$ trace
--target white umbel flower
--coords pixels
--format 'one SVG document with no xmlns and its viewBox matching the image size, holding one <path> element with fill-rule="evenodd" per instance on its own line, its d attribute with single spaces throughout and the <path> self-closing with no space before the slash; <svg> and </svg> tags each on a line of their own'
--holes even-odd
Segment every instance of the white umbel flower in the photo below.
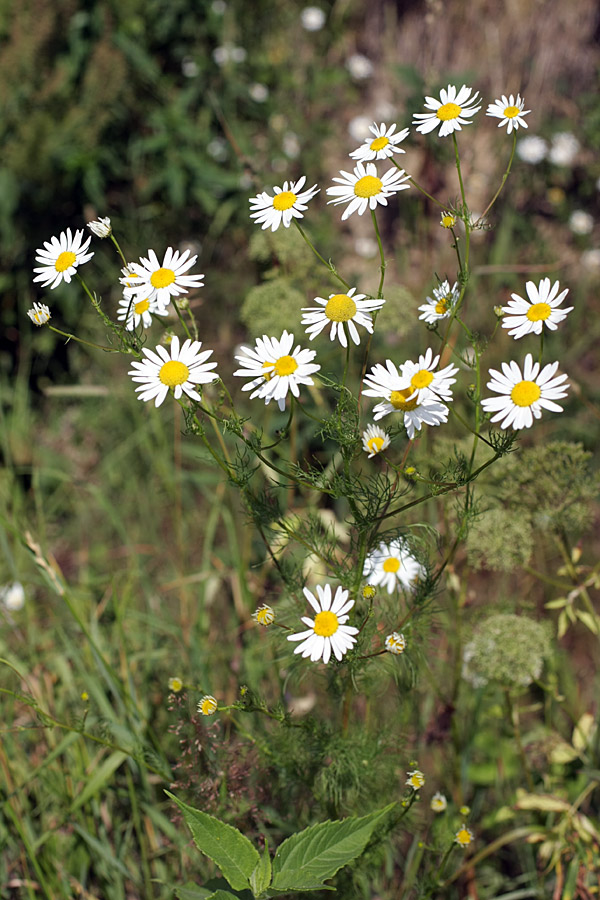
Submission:
<svg viewBox="0 0 600 900">
<path fill-rule="evenodd" d="M 301 190 L 305 183 L 307 177 L 303 176 L 295 182 L 289 182 L 285 181 L 282 187 L 273 186 L 274 197 L 270 195 L 265 191 L 250 199 L 250 217 L 264 229 L 270 228 L 274 233 L 282 223 L 287 229 L 294 218 L 302 218 L 308 203 L 320 190 L 316 185 L 304 191 Z"/>
<path fill-rule="evenodd" d="M 298 397 L 300 384 L 310 385 L 314 383 L 311 375 L 320 370 L 320 365 L 312 363 L 317 351 L 306 349 L 301 349 L 299 344 L 292 350 L 294 342 L 294 335 L 284 331 L 280 339 L 271 338 L 266 335 L 257 339 L 254 348 L 242 346 L 240 354 L 235 357 L 242 367 L 234 372 L 235 376 L 250 378 L 249 382 L 242 387 L 243 391 L 253 390 L 249 398 L 258 397 L 265 400 L 266 405 L 272 400 L 277 401 L 280 411 L 284 409 L 288 391 L 292 392 L 293 396 Z"/>
<path fill-rule="evenodd" d="M 400 372 L 391 360 L 387 360 L 385 366 L 376 364 L 365 377 L 364 396 L 383 397 L 383 402 L 376 405 L 373 410 L 373 419 L 377 421 L 390 413 L 401 412 L 408 436 L 412 441 L 416 431 L 421 430 L 422 424 L 436 426 L 446 422 L 449 414 L 447 406 L 430 394 L 419 399 L 418 392 L 410 383 L 410 379 Z"/>
<path fill-rule="evenodd" d="M 156 408 L 162 404 L 170 389 L 173 389 L 175 399 L 179 399 L 184 392 L 192 399 L 200 401 L 202 396 L 195 390 L 195 385 L 208 383 L 217 379 L 218 375 L 210 370 L 216 368 L 217 362 L 207 362 L 213 351 L 207 350 L 200 352 L 201 342 L 188 339 L 180 346 L 179 338 L 175 335 L 167 349 L 160 345 L 153 351 L 143 348 L 146 359 L 140 362 L 134 361 L 129 374 L 134 382 L 141 383 L 136 389 L 139 399 L 145 401 L 154 400 Z"/>
<path fill-rule="evenodd" d="M 417 125 L 417 131 L 426 134 L 432 131 L 439 126 L 439 136 L 444 137 L 461 130 L 462 125 L 473 124 L 468 120 L 481 109 L 481 105 L 476 105 L 479 101 L 479 93 L 464 85 L 457 91 L 456 87 L 448 84 L 448 88 L 440 90 L 440 100 L 430 97 L 425 97 L 425 107 L 431 112 L 415 114 L 413 118 L 413 124 Z"/>
<path fill-rule="evenodd" d="M 339 587 L 333 597 L 330 585 L 316 585 L 318 600 L 309 589 L 304 588 L 304 594 L 316 614 L 314 618 L 302 617 L 301 621 L 308 626 L 308 630 L 286 637 L 290 641 L 303 641 L 295 648 L 294 653 L 299 653 L 305 658 L 310 657 L 311 661 L 316 662 L 321 659 L 326 665 L 333 654 L 339 662 L 356 641 L 357 628 L 345 624 L 349 617 L 347 613 L 354 605 L 354 600 L 348 600 L 349 592 Z"/>
<path fill-rule="evenodd" d="M 419 312 L 421 312 L 419 319 L 424 321 L 428 324 L 434 324 L 438 321 L 449 317 L 454 309 L 460 293 L 458 283 L 455 283 L 451 289 L 449 283 L 446 279 L 437 288 L 433 288 L 433 298 L 427 297 L 427 302 L 419 307 Z"/>
<path fill-rule="evenodd" d="M 50 310 L 47 305 L 39 303 L 34 303 L 32 309 L 28 310 L 27 315 L 35 325 L 42 326 L 50 320 L 51 316 Z"/>
<path fill-rule="evenodd" d="M 111 235 L 112 231 L 111 221 L 109 217 L 100 218 L 96 221 L 88 222 L 87 226 L 92 232 L 96 236 L 100 238 L 106 238 Z"/>
<path fill-rule="evenodd" d="M 526 354 L 522 373 L 516 362 L 502 363 L 502 372 L 494 369 L 488 370 L 492 380 L 486 386 L 502 396 L 483 399 L 482 406 L 485 411 L 494 413 L 491 422 L 500 422 L 500 427 L 505 429 L 511 427 L 515 430 L 532 427 L 533 420 L 541 418 L 543 408 L 556 412 L 563 412 L 562 408 L 554 401 L 567 396 L 566 374 L 554 377 L 559 365 L 559 361 L 546 365 L 540 372 L 540 363 L 534 362 L 531 354 Z"/>
<path fill-rule="evenodd" d="M 139 284 L 133 283 L 133 279 L 129 276 L 131 283 L 128 288 L 134 295 L 143 294 L 145 298 L 163 308 L 167 306 L 172 298 L 187 292 L 189 288 L 197 288 L 203 285 L 203 275 L 186 275 L 185 273 L 196 263 L 197 255 L 191 256 L 189 249 L 181 253 L 170 247 L 166 249 L 162 265 L 153 249 L 149 249 L 147 258 L 141 257 L 139 263 L 129 263 L 128 270 L 139 277 Z"/>
<path fill-rule="evenodd" d="M 344 203 L 349 203 L 342 216 L 343 221 L 355 212 L 361 215 L 368 209 L 375 210 L 378 204 L 387 206 L 387 198 L 402 190 L 408 189 L 411 185 L 407 183 L 409 176 L 401 169 L 390 169 L 379 178 L 375 164 L 358 162 L 352 174 L 344 171 L 340 172 L 341 177 L 334 177 L 333 180 L 337 185 L 327 188 L 327 194 L 333 198 L 327 203 L 338 205 Z"/>
<path fill-rule="evenodd" d="M 392 124 L 388 128 L 384 122 L 379 126 L 375 123 L 369 128 L 375 138 L 367 137 L 362 146 L 349 154 L 352 159 L 364 162 L 389 158 L 395 153 L 406 153 L 399 145 L 408 135 L 410 130 L 406 128 L 396 133 L 397 124 Z"/>
<path fill-rule="evenodd" d="M 556 330 L 559 323 L 563 321 L 573 308 L 559 308 L 568 293 L 568 289 L 564 289 L 559 295 L 560 282 L 556 281 L 552 286 L 549 278 L 543 278 L 537 287 L 533 281 L 526 282 L 526 289 L 528 300 L 514 293 L 507 306 L 502 308 L 505 315 L 502 321 L 502 328 L 511 329 L 508 333 L 517 340 L 530 333 L 541 334 L 544 325 L 551 330 Z"/>
<path fill-rule="evenodd" d="M 353 342 L 357 345 L 361 342 L 356 324 L 366 328 L 369 333 L 373 333 L 373 321 L 370 313 L 381 308 L 386 301 L 382 299 L 366 299 L 366 294 L 355 294 L 357 288 L 350 288 L 346 294 L 331 294 L 328 299 L 316 297 L 314 301 L 321 306 L 302 309 L 303 314 L 301 324 L 308 326 L 305 330 L 311 341 L 327 327 L 331 324 L 330 337 L 331 342 L 337 337 L 342 347 L 347 348 L 347 329 Z"/>
<path fill-rule="evenodd" d="M 524 101 L 518 93 L 516 100 L 512 93 L 508 99 L 505 94 L 493 103 L 488 105 L 486 115 L 501 119 L 497 127 L 507 126 L 507 134 L 511 134 L 513 129 L 517 130 L 521 126 L 526 129 L 528 126 L 523 117 L 531 112 L 528 110 L 524 110 Z"/>
<path fill-rule="evenodd" d="M 418 580 L 425 576 L 425 568 L 411 555 L 409 545 L 400 537 L 388 545 L 382 542 L 377 549 L 371 552 L 367 557 L 364 564 L 363 575 L 368 578 L 369 584 L 384 587 L 390 595 L 399 585 L 405 589 L 412 589 Z"/>
<path fill-rule="evenodd" d="M 84 229 L 76 231 L 73 236 L 69 228 L 62 232 L 58 238 L 52 237 L 50 242 L 44 242 L 44 247 L 36 250 L 36 259 L 41 265 L 33 270 L 37 275 L 33 278 L 33 282 L 40 282 L 42 287 L 56 288 L 63 281 L 69 284 L 77 268 L 90 260 L 94 256 L 93 252 L 87 252 L 91 239 L 90 235 L 84 243 Z"/>
<path fill-rule="evenodd" d="M 362 434 L 363 450 L 368 453 L 368 458 L 371 458 L 386 449 L 390 444 L 390 438 L 388 433 L 378 425 L 370 424 Z"/>
</svg>

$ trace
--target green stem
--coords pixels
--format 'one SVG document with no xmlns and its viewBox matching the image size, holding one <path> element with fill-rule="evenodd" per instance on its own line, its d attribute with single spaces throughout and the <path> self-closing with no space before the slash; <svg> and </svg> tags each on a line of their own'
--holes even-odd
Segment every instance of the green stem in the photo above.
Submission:
<svg viewBox="0 0 600 900">
<path fill-rule="evenodd" d="M 113 348 L 107 347 L 82 339 L 71 333 L 67 333 L 49 324 L 48 328 L 58 334 L 70 340 L 74 340 L 79 343 L 107 352 L 120 352 L 118 348 Z"/>
<path fill-rule="evenodd" d="M 377 298 L 381 299 L 383 295 L 382 293 L 386 267 L 385 257 L 377 221 L 375 212 L 372 208 L 371 214 L 376 236 L 378 246 L 380 255 L 380 269 L 381 275 L 378 289 Z"/>
<path fill-rule="evenodd" d="M 120 257 L 126 267 L 129 265 L 122 251 L 118 242 L 114 236 L 114 235 L 111 231 L 110 238 L 115 246 Z"/>
<path fill-rule="evenodd" d="M 542 325 L 542 329 L 540 333 L 540 347 L 538 361 L 541 366 L 543 356 L 544 342 L 544 330 Z"/>
<path fill-rule="evenodd" d="M 514 157 L 516 148 L 516 138 L 517 140 L 516 130 L 513 130 L 513 145 L 507 168 L 504 174 L 500 185 L 494 196 L 484 211 L 475 223 L 476 226 L 483 220 L 496 201 L 509 175 Z"/>
<path fill-rule="evenodd" d="M 192 340 L 192 336 L 180 310 L 177 302 L 177 298 L 173 298 L 172 306 L 174 307 L 180 322 L 183 328 L 188 339 Z"/>
<path fill-rule="evenodd" d="M 331 262 L 326 261 L 317 250 L 295 218 L 293 220 L 295 226 L 300 233 L 307 244 L 317 257 L 330 272 L 346 289 L 350 289 L 350 284 L 343 279 L 337 272 L 337 271 Z"/>
</svg>

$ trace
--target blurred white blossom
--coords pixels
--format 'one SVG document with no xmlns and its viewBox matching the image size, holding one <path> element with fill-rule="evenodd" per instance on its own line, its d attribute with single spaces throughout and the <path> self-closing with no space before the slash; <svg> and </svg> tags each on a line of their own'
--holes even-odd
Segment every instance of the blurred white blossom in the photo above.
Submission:
<svg viewBox="0 0 600 900">
<path fill-rule="evenodd" d="M 306 30 L 312 32 L 318 31 L 322 29 L 326 20 L 325 12 L 321 8 L 313 6 L 308 6 L 303 9 L 300 17 L 302 27 Z"/>
<path fill-rule="evenodd" d="M 548 147 L 547 143 L 543 138 L 533 135 L 527 135 L 518 141 L 516 149 L 516 153 L 522 161 L 534 165 L 544 160 L 548 151 Z"/>
<path fill-rule="evenodd" d="M 548 157 L 549 161 L 555 165 L 567 167 L 572 165 L 580 149 L 580 144 L 576 137 L 570 132 L 559 132 L 552 137 L 551 145 Z"/>
</svg>

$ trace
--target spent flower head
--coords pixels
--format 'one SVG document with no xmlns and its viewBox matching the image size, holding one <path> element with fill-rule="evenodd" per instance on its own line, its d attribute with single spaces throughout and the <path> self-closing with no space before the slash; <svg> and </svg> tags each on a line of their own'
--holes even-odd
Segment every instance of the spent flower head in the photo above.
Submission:
<svg viewBox="0 0 600 900">
<path fill-rule="evenodd" d="M 269 605 L 263 604 L 258 607 L 252 615 L 252 618 L 259 624 L 266 627 L 272 624 L 275 620 L 275 612 Z"/>
<path fill-rule="evenodd" d="M 420 770 L 416 769 L 412 771 L 407 773 L 407 779 L 405 784 L 411 787 L 415 792 L 421 788 L 425 785 L 425 776 Z"/>
<path fill-rule="evenodd" d="M 404 651 L 406 647 L 406 640 L 403 634 L 394 631 L 385 638 L 385 647 L 386 651 L 394 655 L 401 655 Z"/>
<path fill-rule="evenodd" d="M 27 311 L 27 315 L 35 325 L 42 326 L 50 320 L 51 316 L 50 310 L 47 305 L 40 303 L 34 303 L 33 308 Z"/>
</svg>

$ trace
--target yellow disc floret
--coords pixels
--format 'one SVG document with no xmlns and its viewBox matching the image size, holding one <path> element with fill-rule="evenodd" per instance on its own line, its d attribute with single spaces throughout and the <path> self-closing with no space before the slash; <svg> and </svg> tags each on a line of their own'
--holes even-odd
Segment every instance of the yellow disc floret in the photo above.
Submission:
<svg viewBox="0 0 600 900">
<path fill-rule="evenodd" d="M 297 199 L 296 194 L 290 191 L 283 191 L 277 194 L 276 194 L 273 200 L 273 208 L 279 211 L 285 211 L 292 208 Z"/>
<path fill-rule="evenodd" d="M 519 108 L 515 106 L 507 106 L 504 110 L 504 115 L 508 118 L 514 118 L 518 116 L 520 112 Z"/>
<path fill-rule="evenodd" d="M 372 453 L 376 453 L 380 452 L 382 447 L 384 443 L 384 437 L 376 436 L 367 440 L 367 445 L 369 449 Z"/>
<path fill-rule="evenodd" d="M 171 360 L 162 365 L 159 374 L 159 378 L 161 382 L 169 387 L 173 387 L 184 384 L 188 379 L 190 373 L 188 367 L 183 363 L 177 360 Z"/>
<path fill-rule="evenodd" d="M 158 289 L 167 287 L 175 281 L 175 274 L 173 270 L 161 267 L 152 273 L 150 280 L 153 287 Z"/>
<path fill-rule="evenodd" d="M 399 559 L 395 557 L 389 557 L 383 564 L 383 570 L 387 573 L 394 573 L 398 571 L 401 565 L 401 563 Z"/>
<path fill-rule="evenodd" d="M 410 411 L 416 408 L 418 404 L 416 396 L 412 399 L 407 399 L 415 393 L 413 387 L 402 390 L 391 391 L 390 402 L 395 409 L 406 411 Z"/>
<path fill-rule="evenodd" d="M 455 103 L 446 103 L 439 108 L 436 112 L 436 116 L 442 121 L 446 121 L 457 118 L 462 111 L 461 107 Z"/>
<path fill-rule="evenodd" d="M 298 367 L 298 364 L 294 358 L 288 354 L 279 358 L 274 364 L 273 368 L 276 375 L 281 376 L 288 376 L 294 373 Z"/>
<path fill-rule="evenodd" d="M 531 305 L 527 312 L 527 319 L 533 322 L 542 321 L 546 320 L 551 315 L 552 309 L 550 305 L 544 302 L 542 302 Z"/>
<path fill-rule="evenodd" d="M 388 138 L 384 136 L 381 136 L 372 141 L 370 145 L 370 149 L 377 152 L 385 148 L 390 142 Z"/>
<path fill-rule="evenodd" d="M 314 628 L 314 634 L 325 637 L 329 637 L 338 631 L 339 623 L 338 617 L 330 611 L 323 611 L 316 614 Z"/>
<path fill-rule="evenodd" d="M 62 251 L 59 255 L 55 263 L 55 269 L 59 272 L 63 272 L 69 269 L 76 261 L 76 254 L 71 251 Z"/>
<path fill-rule="evenodd" d="M 541 389 L 535 382 L 527 380 L 522 380 L 513 387 L 510 395 L 513 402 L 516 406 L 523 407 L 529 407 L 541 397 Z"/>
<path fill-rule="evenodd" d="M 428 387 L 433 380 L 434 376 L 428 369 L 423 369 L 412 375 L 411 384 L 414 389 L 422 389 Z"/>
<path fill-rule="evenodd" d="M 205 695 L 199 702 L 197 708 L 200 713 L 204 716 L 212 716 L 217 710 L 218 704 L 216 698 L 210 695 Z"/>
<path fill-rule="evenodd" d="M 354 186 L 354 191 L 355 195 L 361 198 L 369 198 L 377 195 L 382 192 L 383 187 L 383 183 L 377 176 L 367 175 L 357 181 Z"/>
<path fill-rule="evenodd" d="M 138 302 L 134 306 L 134 310 L 136 314 L 140 315 L 148 310 L 150 305 L 148 298 Z"/>
<path fill-rule="evenodd" d="M 438 301 L 435 306 L 435 312 L 440 315 L 444 315 L 448 309 L 448 298 L 443 299 Z"/>
<path fill-rule="evenodd" d="M 356 313 L 357 309 L 356 304 L 352 298 L 345 294 L 335 294 L 329 298 L 328 302 L 325 308 L 325 313 L 329 320 L 335 322 L 343 322 L 351 320 Z"/>
</svg>

